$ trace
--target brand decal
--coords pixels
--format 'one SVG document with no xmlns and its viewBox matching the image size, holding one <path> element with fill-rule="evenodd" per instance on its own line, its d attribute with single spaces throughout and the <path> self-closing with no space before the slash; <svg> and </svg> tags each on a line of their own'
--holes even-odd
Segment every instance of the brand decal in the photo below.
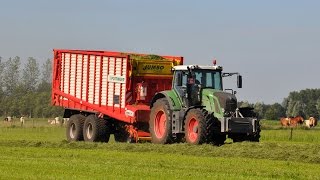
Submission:
<svg viewBox="0 0 320 180">
<path fill-rule="evenodd" d="M 126 79 L 125 80 L 125 76 L 119 76 L 113 75 L 109 75 L 108 78 L 109 83 L 110 82 L 125 83 Z"/>
<path fill-rule="evenodd" d="M 153 70 L 160 71 L 164 69 L 164 66 L 162 65 L 147 65 L 149 64 L 146 65 L 141 69 L 145 71 L 148 70 Z"/>
<path fill-rule="evenodd" d="M 129 116 L 134 117 L 134 112 L 130 110 L 126 110 L 125 113 L 126 116 Z"/>
</svg>

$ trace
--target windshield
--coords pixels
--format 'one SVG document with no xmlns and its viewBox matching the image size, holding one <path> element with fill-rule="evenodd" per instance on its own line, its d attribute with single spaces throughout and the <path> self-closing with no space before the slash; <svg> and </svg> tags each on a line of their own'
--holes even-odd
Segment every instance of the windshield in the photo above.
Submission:
<svg viewBox="0 0 320 180">
<path fill-rule="evenodd" d="M 210 88 L 222 90 L 222 82 L 221 71 L 207 70 L 196 70 L 192 71 L 194 72 L 196 80 L 195 84 L 201 84 L 201 87 L 204 88 Z"/>
</svg>

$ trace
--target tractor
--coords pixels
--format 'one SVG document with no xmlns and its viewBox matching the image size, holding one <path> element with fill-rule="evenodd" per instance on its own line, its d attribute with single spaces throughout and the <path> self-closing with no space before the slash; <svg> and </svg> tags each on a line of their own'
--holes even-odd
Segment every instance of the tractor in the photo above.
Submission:
<svg viewBox="0 0 320 180">
<path fill-rule="evenodd" d="M 186 142 L 190 144 L 201 144 L 205 143 L 217 145 L 223 145 L 227 137 L 232 139 L 234 142 L 249 141 L 258 142 L 260 137 L 260 129 L 259 120 L 251 107 L 239 108 L 237 105 L 236 91 L 231 90 L 227 92 L 223 90 L 223 79 L 228 76 L 237 75 L 237 87 L 242 89 L 242 76 L 238 73 L 223 73 L 223 68 L 215 63 L 211 66 L 189 65 L 180 65 L 172 67 L 173 75 L 172 87 L 171 90 L 162 91 L 155 94 L 151 101 L 150 105 L 151 113 L 150 111 L 149 129 L 151 136 L 151 142 L 159 144 L 165 144 L 179 142 Z"/>
</svg>

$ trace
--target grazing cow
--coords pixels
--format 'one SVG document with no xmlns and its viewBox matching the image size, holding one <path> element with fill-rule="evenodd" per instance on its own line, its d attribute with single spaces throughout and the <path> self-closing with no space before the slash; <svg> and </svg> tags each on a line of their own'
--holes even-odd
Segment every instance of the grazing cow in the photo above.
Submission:
<svg viewBox="0 0 320 180">
<path fill-rule="evenodd" d="M 280 120 L 280 124 L 285 127 L 288 127 L 290 124 L 290 118 L 281 118 Z"/>
<path fill-rule="evenodd" d="M 59 117 L 54 118 L 56 119 L 48 119 L 48 123 L 52 125 L 59 124 L 60 124 L 60 122 Z"/>
<path fill-rule="evenodd" d="M 313 117 L 311 117 L 307 120 L 305 120 L 305 124 L 308 128 L 315 127 L 317 124 L 317 119 Z"/>
<path fill-rule="evenodd" d="M 20 118 L 21 126 L 25 124 L 25 120 L 24 116 L 21 116 Z"/>
<path fill-rule="evenodd" d="M 302 124 L 304 121 L 303 117 L 299 116 L 295 116 L 297 117 L 293 117 L 281 118 L 280 121 L 281 125 L 285 127 L 291 126 L 289 127 L 295 127 L 299 124 Z"/>
<path fill-rule="evenodd" d="M 14 120 L 13 119 L 11 116 L 9 116 L 5 118 L 4 117 L 4 121 L 10 122 Z"/>
<path fill-rule="evenodd" d="M 304 120 L 303 117 L 299 116 L 297 116 L 293 118 L 290 118 L 290 126 L 294 126 L 295 127 L 299 124 L 303 124 Z"/>
</svg>

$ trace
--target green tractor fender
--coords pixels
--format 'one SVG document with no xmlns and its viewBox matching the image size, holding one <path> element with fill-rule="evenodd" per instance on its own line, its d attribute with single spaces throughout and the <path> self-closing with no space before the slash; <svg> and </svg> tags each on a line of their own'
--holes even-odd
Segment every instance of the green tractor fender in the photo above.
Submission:
<svg viewBox="0 0 320 180">
<path fill-rule="evenodd" d="M 156 93 L 154 97 L 152 99 L 150 103 L 150 108 L 152 108 L 154 103 L 159 99 L 162 98 L 166 98 L 169 104 L 171 112 L 172 111 L 178 111 L 182 109 L 182 104 L 178 96 L 174 90 L 170 90 L 168 91 L 162 91 L 158 93 Z"/>
</svg>

